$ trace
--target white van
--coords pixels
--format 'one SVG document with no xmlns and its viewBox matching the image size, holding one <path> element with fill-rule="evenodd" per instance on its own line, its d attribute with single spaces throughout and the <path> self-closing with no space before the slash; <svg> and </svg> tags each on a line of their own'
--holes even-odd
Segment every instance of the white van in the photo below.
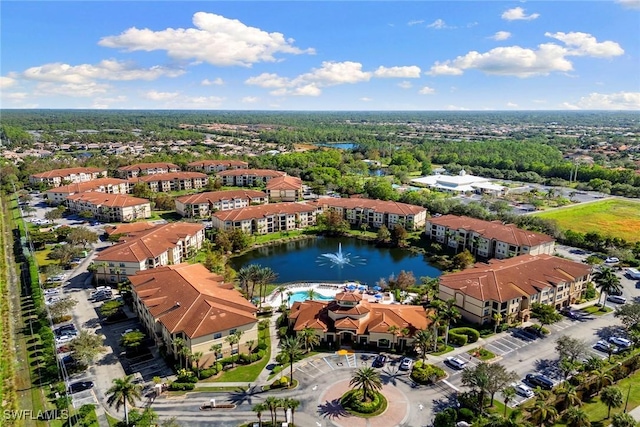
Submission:
<svg viewBox="0 0 640 427">
<path fill-rule="evenodd" d="M 639 270 L 635 268 L 627 268 L 626 273 L 630 278 L 635 279 L 640 279 L 640 270 Z"/>
<path fill-rule="evenodd" d="M 626 302 L 626 298 L 616 295 L 611 295 L 607 297 L 607 301 L 609 301 L 618 304 L 625 304 Z"/>
</svg>

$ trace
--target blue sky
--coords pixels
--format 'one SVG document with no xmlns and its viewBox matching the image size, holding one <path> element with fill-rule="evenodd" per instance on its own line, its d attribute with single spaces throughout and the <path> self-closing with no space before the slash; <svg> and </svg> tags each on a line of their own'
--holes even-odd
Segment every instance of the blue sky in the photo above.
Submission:
<svg viewBox="0 0 640 427">
<path fill-rule="evenodd" d="M 640 0 L 612 1 L 445 1 L 367 2 L 363 1 L 231 2 L 125 1 L 99 2 L 1 1 L 0 106 L 6 108 L 214 109 L 273 110 L 503 110 L 640 109 Z"/>
</svg>

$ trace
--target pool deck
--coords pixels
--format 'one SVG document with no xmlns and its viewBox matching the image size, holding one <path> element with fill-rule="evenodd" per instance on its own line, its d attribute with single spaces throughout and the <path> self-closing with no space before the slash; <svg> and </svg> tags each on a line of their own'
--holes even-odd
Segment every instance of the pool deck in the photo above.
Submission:
<svg viewBox="0 0 640 427">
<path fill-rule="evenodd" d="M 266 297 L 266 304 L 276 307 L 280 305 L 282 300 L 286 300 L 286 294 L 289 292 L 294 293 L 303 292 L 307 292 L 312 289 L 317 293 L 325 297 L 334 297 L 341 292 L 354 292 L 362 295 L 363 299 L 373 303 L 389 304 L 396 303 L 393 294 L 386 292 L 373 292 L 368 287 L 364 289 L 362 284 L 356 282 L 334 283 L 316 283 L 302 282 L 283 286 L 286 288 L 282 297 L 280 291 L 276 290 L 271 294 Z M 376 298 L 376 295 L 382 295 L 382 298 Z M 355 287 L 355 289 L 349 289 L 349 287 Z"/>
</svg>

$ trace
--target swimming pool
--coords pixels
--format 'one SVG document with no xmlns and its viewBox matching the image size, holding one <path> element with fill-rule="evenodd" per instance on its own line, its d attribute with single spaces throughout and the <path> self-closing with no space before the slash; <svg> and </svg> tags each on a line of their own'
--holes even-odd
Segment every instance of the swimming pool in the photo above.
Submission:
<svg viewBox="0 0 640 427">
<path fill-rule="evenodd" d="M 298 291 L 293 293 L 292 293 L 289 299 L 290 304 L 293 304 L 295 302 L 300 302 L 308 300 L 308 291 Z M 323 295 L 317 292 L 316 291 L 313 299 L 319 301 L 331 301 L 336 298 L 333 296 L 329 296 Z"/>
</svg>

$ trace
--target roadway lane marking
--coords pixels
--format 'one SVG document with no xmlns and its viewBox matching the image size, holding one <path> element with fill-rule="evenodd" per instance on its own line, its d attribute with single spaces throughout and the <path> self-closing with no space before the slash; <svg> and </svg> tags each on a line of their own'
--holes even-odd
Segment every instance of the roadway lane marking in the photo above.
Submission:
<svg viewBox="0 0 640 427">
<path fill-rule="evenodd" d="M 459 389 L 445 379 L 443 379 L 442 382 L 455 391 L 457 392 L 461 391 Z"/>
</svg>

